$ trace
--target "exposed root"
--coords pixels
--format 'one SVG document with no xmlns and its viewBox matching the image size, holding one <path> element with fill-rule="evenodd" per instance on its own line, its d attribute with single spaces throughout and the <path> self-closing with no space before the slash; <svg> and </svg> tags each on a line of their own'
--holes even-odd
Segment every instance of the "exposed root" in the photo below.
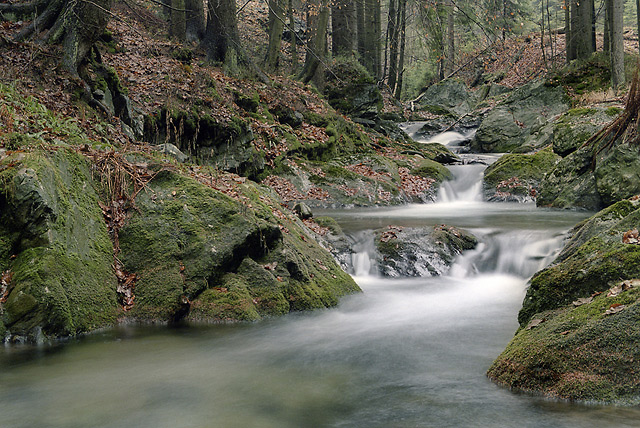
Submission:
<svg viewBox="0 0 640 428">
<path fill-rule="evenodd" d="M 617 144 L 627 144 L 640 145 L 640 134 L 638 128 L 640 121 L 640 78 L 636 69 L 631 85 L 625 105 L 624 111 L 608 125 L 595 134 L 584 143 L 582 147 L 590 146 L 593 148 L 592 153 L 592 167 L 595 167 L 596 158 L 601 153 L 609 150 Z"/>
<path fill-rule="evenodd" d="M 125 225 L 128 210 L 135 207 L 134 201 L 139 192 L 145 189 L 147 185 L 163 169 L 151 174 L 146 163 L 132 163 L 126 160 L 122 154 L 114 152 L 103 152 L 93 151 L 86 147 L 82 151 L 93 160 L 93 168 L 94 178 L 98 179 L 106 194 L 106 200 L 110 201 L 108 205 L 100 203 L 108 230 L 113 243 L 114 253 L 113 269 L 118 281 L 117 293 L 123 310 L 128 311 L 134 306 L 135 294 L 135 286 L 138 278 L 136 273 L 127 272 L 118 257 L 120 252 L 119 231 Z"/>
</svg>

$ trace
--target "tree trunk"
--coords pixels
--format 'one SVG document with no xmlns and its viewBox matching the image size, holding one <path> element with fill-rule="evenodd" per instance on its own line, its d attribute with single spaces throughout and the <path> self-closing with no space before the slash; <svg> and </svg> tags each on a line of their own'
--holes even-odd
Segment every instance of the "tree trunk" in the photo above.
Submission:
<svg viewBox="0 0 640 428">
<path fill-rule="evenodd" d="M 291 74 L 294 75 L 297 73 L 298 65 L 297 37 L 295 26 L 294 5 L 293 0 L 289 0 L 288 4 L 289 8 L 289 27 L 291 35 L 290 41 L 291 45 L 291 56 L 292 66 Z"/>
<path fill-rule="evenodd" d="M 577 2 L 576 8 L 577 16 L 577 27 L 576 31 L 572 31 L 576 45 L 576 59 L 585 59 L 590 57 L 593 52 L 592 32 L 593 26 L 593 14 L 593 0 L 582 0 Z"/>
<path fill-rule="evenodd" d="M 577 5 L 577 0 L 568 0 L 570 3 L 570 36 L 567 42 L 568 50 L 567 59 L 567 63 L 577 58 L 577 41 L 579 29 L 579 23 Z"/>
<path fill-rule="evenodd" d="M 282 33 L 284 28 L 285 10 L 283 2 L 286 0 L 268 0 L 269 10 L 269 21 L 268 26 L 269 42 L 265 60 L 265 66 L 268 71 L 275 71 L 277 68 L 279 63 L 282 37 Z"/>
<path fill-rule="evenodd" d="M 605 1 L 604 22 L 603 47 L 603 52 L 608 53 L 610 52 L 611 46 L 610 42 L 611 30 L 610 20 L 611 18 L 611 11 L 609 10 L 609 6 Z"/>
<path fill-rule="evenodd" d="M 396 100 L 401 98 L 402 92 L 404 69 L 405 52 L 406 38 L 406 10 L 407 0 L 399 0 L 400 18 L 400 48 L 398 64 L 398 76 L 396 84 L 395 95 Z"/>
<path fill-rule="evenodd" d="M 170 30 L 170 36 L 182 42 L 186 40 L 186 23 L 185 4 L 185 0 L 171 0 Z"/>
<path fill-rule="evenodd" d="M 570 6 L 571 0 L 564 0 L 565 29 L 565 45 L 566 63 L 570 62 L 571 58 L 571 48 L 570 50 L 572 36 L 571 29 Z"/>
<path fill-rule="evenodd" d="M 453 72 L 454 68 L 454 55 L 455 50 L 454 39 L 454 5 L 452 0 L 448 0 L 447 5 L 447 46 L 445 62 L 445 73 L 447 76 Z"/>
<path fill-rule="evenodd" d="M 365 0 L 365 16 L 364 29 L 365 33 L 364 38 L 364 53 L 363 57 L 364 65 L 374 78 L 379 78 L 381 73 L 381 61 L 380 38 L 381 34 L 380 21 L 380 0 Z"/>
<path fill-rule="evenodd" d="M 357 50 L 360 62 L 364 65 L 365 63 L 364 59 L 366 51 L 366 45 L 365 38 L 366 40 L 365 21 L 365 0 L 355 0 L 356 10 L 356 17 L 357 39 Z"/>
<path fill-rule="evenodd" d="M 354 53 L 356 42 L 356 4 L 351 0 L 335 0 L 332 5 L 332 51 L 334 56 L 341 55 L 351 57 Z"/>
<path fill-rule="evenodd" d="M 624 64 L 623 24 L 624 4 L 624 0 L 608 0 L 611 4 L 610 10 L 612 11 L 611 18 L 611 65 L 612 87 L 617 88 L 625 83 Z"/>
<path fill-rule="evenodd" d="M 15 4 L 0 4 L 0 13 L 11 13 L 15 9 L 24 12 L 30 10 L 38 13 L 31 23 L 25 27 L 14 37 L 14 41 L 20 41 L 43 34 L 49 42 L 63 44 L 63 55 L 61 62 L 68 71 L 75 76 L 79 76 L 78 67 L 85 58 L 97 40 L 103 33 L 110 17 L 109 13 L 112 5 L 112 0 L 75 1 L 49 0 Z"/>
<path fill-rule="evenodd" d="M 397 0 L 390 0 L 389 3 L 388 22 L 387 27 L 387 35 L 389 56 L 388 79 L 388 85 L 392 93 L 393 93 L 397 78 L 397 72 L 398 52 L 399 32 L 397 24 L 398 23 L 397 4 Z"/>
<path fill-rule="evenodd" d="M 204 4 L 203 0 L 185 0 L 186 18 L 186 40 L 194 42 L 198 42 L 202 40 L 205 34 L 206 24 L 204 10 Z"/>
<path fill-rule="evenodd" d="M 328 0 L 316 0 L 312 5 L 312 11 L 308 25 L 311 30 L 311 37 L 308 46 L 304 67 L 299 77 L 304 83 L 308 83 L 313 79 L 317 84 L 321 82 L 321 78 L 318 74 L 322 75 L 322 68 L 319 67 L 325 55 L 327 47 L 327 28 L 329 20 L 329 11 Z"/>
<path fill-rule="evenodd" d="M 270 80 L 250 58 L 246 54 L 241 44 L 237 26 L 236 9 L 236 0 L 208 0 L 208 6 L 209 10 L 207 26 L 204 39 L 202 43 L 203 47 L 207 53 L 207 58 L 211 61 L 221 63 L 224 67 L 226 72 L 232 74 L 237 74 L 239 70 L 238 66 L 242 66 L 255 76 L 265 83 L 271 84 Z"/>
<path fill-rule="evenodd" d="M 639 52 L 640 54 L 640 0 L 636 0 L 636 5 L 637 23 L 636 28 L 637 32 L 638 44 Z"/>
<path fill-rule="evenodd" d="M 208 58 L 212 61 L 222 63 L 228 66 L 234 67 L 237 65 L 238 51 L 240 44 L 236 15 L 236 4 L 235 0 L 211 0 L 208 2 L 209 14 L 205 37 L 203 44 L 206 50 Z"/>
</svg>

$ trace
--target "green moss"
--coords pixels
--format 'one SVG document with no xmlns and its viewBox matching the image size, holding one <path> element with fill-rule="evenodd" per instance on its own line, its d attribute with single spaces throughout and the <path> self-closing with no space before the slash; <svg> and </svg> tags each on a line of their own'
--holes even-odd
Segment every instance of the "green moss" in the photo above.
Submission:
<svg viewBox="0 0 640 428">
<path fill-rule="evenodd" d="M 597 296 L 591 303 L 577 307 L 567 306 L 540 314 L 541 324 L 529 330 L 521 329 L 488 371 L 488 375 L 497 382 L 516 389 L 572 400 L 582 400 L 632 405 L 640 404 L 640 370 L 636 362 L 640 333 L 637 327 L 637 320 L 640 313 L 640 289 L 635 288 L 616 297 Z M 605 315 L 605 311 L 614 304 L 625 305 L 626 309 L 614 315 Z"/>
<path fill-rule="evenodd" d="M 484 182 L 486 187 L 491 188 L 498 188 L 503 184 L 511 180 L 516 187 L 509 187 L 509 191 L 513 193 L 522 190 L 528 194 L 530 186 L 537 187 L 539 182 L 544 178 L 545 174 L 551 171 L 560 159 L 560 157 L 554 153 L 550 146 L 533 154 L 519 154 L 513 153 L 504 155 L 497 161 L 487 168 L 484 175 Z"/>
<path fill-rule="evenodd" d="M 583 116 L 589 116 L 594 114 L 597 113 L 597 110 L 592 108 L 586 108 L 582 107 L 584 108 L 577 108 L 571 109 L 566 112 L 566 115 L 570 117 Z"/>
<path fill-rule="evenodd" d="M 608 116 L 613 117 L 617 116 L 623 112 L 625 110 L 619 107 L 610 107 L 606 109 L 605 112 Z"/>
<path fill-rule="evenodd" d="M 575 232 L 572 240 L 567 244 L 566 249 L 560 256 L 559 262 L 539 272 L 533 277 L 518 318 L 522 327 L 537 313 L 564 305 L 580 297 L 584 297 L 608 289 L 612 282 L 625 278 L 634 278 L 640 276 L 640 246 L 621 243 L 623 233 L 633 228 L 640 219 L 640 213 L 627 201 L 622 201 L 594 216 Z M 595 227 L 593 223 L 602 223 L 606 226 L 601 228 Z"/>
<path fill-rule="evenodd" d="M 432 178 L 436 180 L 436 182 L 441 182 L 445 180 L 450 179 L 453 177 L 451 172 L 446 167 L 439 163 L 429 159 L 424 159 L 419 161 L 418 165 L 412 169 L 411 173 L 418 176 L 428 178 Z"/>
</svg>

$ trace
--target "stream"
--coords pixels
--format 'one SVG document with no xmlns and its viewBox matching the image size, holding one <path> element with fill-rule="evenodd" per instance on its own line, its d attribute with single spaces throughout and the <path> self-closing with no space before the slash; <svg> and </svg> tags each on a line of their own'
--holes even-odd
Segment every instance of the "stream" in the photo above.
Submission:
<svg viewBox="0 0 640 428">
<path fill-rule="evenodd" d="M 364 292 L 344 298 L 338 307 L 309 313 L 298 313 L 258 323 L 201 325 L 180 328 L 123 326 L 52 346 L 8 346 L 0 350 L 0 427 L 119 427 L 261 427 L 581 427 L 638 427 L 640 409 L 565 403 L 515 393 L 490 383 L 484 373 L 517 330 L 517 317 L 529 276 L 552 261 L 560 248 L 567 231 L 589 213 L 538 209 L 533 204 L 487 203 L 481 199 L 482 162 L 451 167 L 456 179 L 441 188 L 437 203 L 386 208 L 354 209 L 321 213 L 333 215 L 347 234 L 359 240 L 353 259 L 353 276 Z M 394 279 L 379 277 L 374 261 L 370 230 L 393 224 L 410 228 L 446 224 L 468 229 L 480 239 L 478 248 L 460 255 L 446 276 Z M 487 156 L 481 159 L 488 164 L 497 157 Z"/>
</svg>

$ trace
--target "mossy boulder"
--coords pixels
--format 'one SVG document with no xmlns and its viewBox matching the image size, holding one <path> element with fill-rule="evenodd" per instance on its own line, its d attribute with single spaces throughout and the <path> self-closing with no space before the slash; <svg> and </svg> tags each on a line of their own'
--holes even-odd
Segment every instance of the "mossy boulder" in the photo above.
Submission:
<svg viewBox="0 0 640 428">
<path fill-rule="evenodd" d="M 254 320 L 267 316 L 284 314 L 292 311 L 336 305 L 339 297 L 358 290 L 357 284 L 334 262 L 329 253 L 318 245 L 293 213 L 281 213 L 279 203 L 267 191 L 247 182 L 238 182 L 236 191 L 244 196 L 242 200 L 236 200 L 193 179 L 166 171 L 160 173 L 148 186 L 148 192 L 139 195 L 136 201 L 137 210 L 120 233 L 121 259 L 126 269 L 138 275 L 135 305 L 127 316 L 140 320 Z"/>
<path fill-rule="evenodd" d="M 476 237 L 464 230 L 443 225 L 433 227 L 421 228 L 407 228 L 395 226 L 390 226 L 376 231 L 374 238 L 378 252 L 377 263 L 380 273 L 386 276 L 395 277 L 416 277 L 441 275 L 447 272 L 456 257 L 466 250 L 473 249 L 477 244 Z"/>
<path fill-rule="evenodd" d="M 611 148 L 602 152 L 594 158 L 592 147 L 583 147 L 572 153 L 560 161 L 552 171 L 545 177 L 540 186 L 541 190 L 537 202 L 539 206 L 549 206 L 563 208 L 577 207 L 586 209 L 597 210 L 610 205 L 620 200 L 640 194 L 640 150 L 639 146 L 620 143 Z"/>
<path fill-rule="evenodd" d="M 374 118 L 381 112 L 383 105 L 383 99 L 375 81 L 361 64 L 356 59 L 339 57 L 333 60 L 326 75 L 327 82 L 324 93 L 328 102 L 335 109 L 348 116 L 362 118 Z"/>
<path fill-rule="evenodd" d="M 529 137 L 537 133 L 556 116 L 569 109 L 568 100 L 561 86 L 552 86 L 547 84 L 540 80 L 528 84 L 510 93 L 506 99 L 500 103 L 487 114 L 479 127 L 471 146 L 478 151 L 500 153 L 518 151 Z"/>
<path fill-rule="evenodd" d="M 448 180 L 453 178 L 453 175 L 450 170 L 440 163 L 430 159 L 417 158 L 415 165 L 411 171 L 411 173 L 417 176 L 427 178 L 432 178 L 436 180 L 436 183 L 440 183 L 443 181 Z"/>
<path fill-rule="evenodd" d="M 640 220 L 640 211 L 634 203 L 626 200 L 621 201 L 598 213 L 577 227 L 562 253 L 552 265 L 535 274 L 532 279 L 518 317 L 521 326 L 525 326 L 537 313 L 558 308 L 569 303 L 578 298 L 590 296 L 594 293 L 601 292 L 609 288 L 611 284 L 622 279 L 636 278 L 640 276 L 640 246 L 623 243 L 624 233 L 637 227 Z"/>
<path fill-rule="evenodd" d="M 421 110 L 425 110 L 437 115 L 445 115 L 461 116 L 471 111 L 473 107 L 471 104 L 471 93 L 464 82 L 461 79 L 449 78 L 436 83 L 430 86 L 417 98 L 416 102 Z"/>
<path fill-rule="evenodd" d="M 614 118 L 618 110 L 611 108 L 580 108 L 572 109 L 560 116 L 558 120 L 553 123 L 553 148 L 554 152 L 563 157 L 568 155 L 576 150 L 586 141 Z"/>
<path fill-rule="evenodd" d="M 169 143 L 173 144 L 180 150 L 202 164 L 214 166 L 220 170 L 234 173 L 244 176 L 254 178 L 265 169 L 265 156 L 263 152 L 256 149 L 253 144 L 254 136 L 251 126 L 248 122 L 238 117 L 233 117 L 225 121 L 216 118 L 210 115 L 192 111 L 176 110 L 168 108 L 163 109 L 146 117 L 144 127 L 144 140 L 154 145 Z"/>
<path fill-rule="evenodd" d="M 60 149 L 53 151 L 36 150 L 23 154 L 12 154 L 1 161 L 0 228 L 3 268 L 10 272 L 11 280 L 5 295 L 6 302 L 2 304 L 2 321 L 11 340 L 38 340 L 79 334 L 115 323 L 118 307 L 116 296 L 116 278 L 113 272 L 113 249 L 93 185 L 89 164 L 84 157 L 71 150 Z"/>
<path fill-rule="evenodd" d="M 527 328 L 521 328 L 502 354 L 497 358 L 488 371 L 488 376 L 496 382 L 512 389 L 573 401 L 583 401 L 624 405 L 640 405 L 640 366 L 637 361 L 640 342 L 640 330 L 637 325 L 640 314 L 640 288 L 633 288 L 614 297 L 607 297 L 606 293 L 597 296 L 590 302 L 576 307 L 571 304 L 539 314 Z M 623 308 L 619 312 L 608 315 L 612 307 Z M 627 278 L 621 274 L 618 278 Z"/>
<path fill-rule="evenodd" d="M 483 183 L 485 196 L 488 200 L 497 201 L 515 200 L 520 202 L 535 199 L 538 192 L 539 185 L 546 173 L 552 170 L 560 159 L 549 147 L 532 154 L 506 154 L 486 169 Z"/>
</svg>

